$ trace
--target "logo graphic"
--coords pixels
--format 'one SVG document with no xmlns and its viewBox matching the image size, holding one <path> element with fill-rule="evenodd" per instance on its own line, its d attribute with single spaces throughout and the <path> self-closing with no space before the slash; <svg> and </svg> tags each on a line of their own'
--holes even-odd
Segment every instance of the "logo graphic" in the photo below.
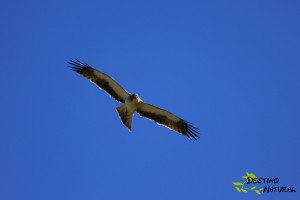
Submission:
<svg viewBox="0 0 300 200">
<path fill-rule="evenodd" d="M 276 177 L 277 178 L 259 178 L 253 173 L 246 172 L 246 175 L 241 177 L 246 180 L 242 181 L 244 182 L 232 182 L 232 183 L 235 187 L 235 189 L 239 192 L 247 193 L 253 191 L 257 194 L 260 195 L 263 193 L 268 192 L 266 193 L 273 192 L 280 192 L 278 193 L 287 192 L 296 192 L 295 188 L 290 186 L 286 187 L 287 186 L 280 186 L 274 185 L 279 183 L 280 179 Z M 259 187 L 256 185 L 262 186 L 263 183 L 263 187 Z"/>
<path fill-rule="evenodd" d="M 261 191 L 265 188 L 259 188 L 259 190 L 256 186 L 248 187 L 247 188 L 248 184 L 248 180 L 256 180 L 257 178 L 255 174 L 254 173 L 250 173 L 246 172 L 246 176 L 242 176 L 243 180 L 244 179 L 246 180 L 243 182 L 232 182 L 232 184 L 236 186 L 235 189 L 239 192 L 249 193 L 247 192 L 250 191 L 254 191 L 256 194 L 261 195 Z"/>
</svg>

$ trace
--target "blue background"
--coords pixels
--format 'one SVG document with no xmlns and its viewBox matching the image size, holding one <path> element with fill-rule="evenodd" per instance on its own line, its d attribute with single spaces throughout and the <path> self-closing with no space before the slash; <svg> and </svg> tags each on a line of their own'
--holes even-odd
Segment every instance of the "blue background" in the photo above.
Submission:
<svg viewBox="0 0 300 200">
<path fill-rule="evenodd" d="M 300 99 L 300 36 L 300 1 L 101 1 L 12 1 L 1 1 L 0 20 L 1 24 L 0 41 L 1 68 L 0 77 L 1 98 L 0 169 L 0 199 L 44 199 L 201 199 L 255 199 L 260 197 L 252 191 L 248 194 L 238 193 L 231 182 L 240 181 L 247 171 L 255 173 L 259 177 L 279 177 L 281 182 L 273 186 L 295 186 L 297 193 L 273 194 L 262 194 L 265 199 L 299 199 L 300 189 L 299 179 Z M 145 101 L 168 110 L 199 127 L 201 132 L 201 140 L 193 141 L 135 114 L 132 134 L 123 126 L 115 110 L 120 104 L 86 80 L 68 69 L 67 61 L 74 58 L 81 59 L 96 68 L 112 76 L 129 92 L 136 93 Z"/>
</svg>

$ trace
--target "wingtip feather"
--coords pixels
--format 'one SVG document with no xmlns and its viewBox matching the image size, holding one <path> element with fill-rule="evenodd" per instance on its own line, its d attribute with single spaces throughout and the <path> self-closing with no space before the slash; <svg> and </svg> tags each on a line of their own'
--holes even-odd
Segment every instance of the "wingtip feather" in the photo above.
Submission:
<svg viewBox="0 0 300 200">
<path fill-rule="evenodd" d="M 187 121 L 184 121 L 186 125 L 186 129 L 184 133 L 184 135 L 186 135 L 189 139 L 193 139 L 196 140 L 200 137 L 199 136 L 198 128 L 195 127 L 190 124 L 192 123 L 187 123 Z"/>
</svg>

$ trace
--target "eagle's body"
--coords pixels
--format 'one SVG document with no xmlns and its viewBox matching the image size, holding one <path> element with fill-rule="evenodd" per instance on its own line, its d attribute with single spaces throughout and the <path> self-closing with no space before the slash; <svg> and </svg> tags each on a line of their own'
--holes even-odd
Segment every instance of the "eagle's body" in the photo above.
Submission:
<svg viewBox="0 0 300 200">
<path fill-rule="evenodd" d="M 125 126 L 131 131 L 132 131 L 132 119 L 134 114 L 137 110 L 139 106 L 139 103 L 143 101 L 137 96 L 139 95 L 133 94 L 128 94 L 128 95 L 125 100 L 125 104 L 116 108 L 117 112 L 118 111 L 120 118 Z"/>
<path fill-rule="evenodd" d="M 73 70 L 82 75 L 98 86 L 99 88 L 105 90 L 111 97 L 124 104 L 116 108 L 121 120 L 126 127 L 132 132 L 132 119 L 135 112 L 139 113 L 140 115 L 156 122 L 161 125 L 163 125 L 191 139 L 197 139 L 199 133 L 198 132 L 196 127 L 192 126 L 192 124 L 186 121 L 167 111 L 149 104 L 142 101 L 137 94 L 131 94 L 129 93 L 113 79 L 109 76 L 89 66 L 89 65 L 78 60 L 68 62 Z"/>
<path fill-rule="evenodd" d="M 125 102 L 124 107 L 125 105 L 127 112 L 128 110 L 128 115 L 130 115 L 134 114 L 134 113 L 137 109 L 140 102 L 142 102 L 142 101 L 138 96 L 137 94 L 129 94 L 125 100 Z"/>
</svg>

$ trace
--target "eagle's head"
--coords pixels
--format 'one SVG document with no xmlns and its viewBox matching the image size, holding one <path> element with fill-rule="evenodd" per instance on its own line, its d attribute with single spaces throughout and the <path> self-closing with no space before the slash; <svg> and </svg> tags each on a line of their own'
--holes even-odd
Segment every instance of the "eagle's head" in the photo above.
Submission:
<svg viewBox="0 0 300 200">
<path fill-rule="evenodd" d="M 131 94 L 129 97 L 130 101 L 134 101 L 139 102 L 141 100 L 137 94 Z"/>
</svg>

